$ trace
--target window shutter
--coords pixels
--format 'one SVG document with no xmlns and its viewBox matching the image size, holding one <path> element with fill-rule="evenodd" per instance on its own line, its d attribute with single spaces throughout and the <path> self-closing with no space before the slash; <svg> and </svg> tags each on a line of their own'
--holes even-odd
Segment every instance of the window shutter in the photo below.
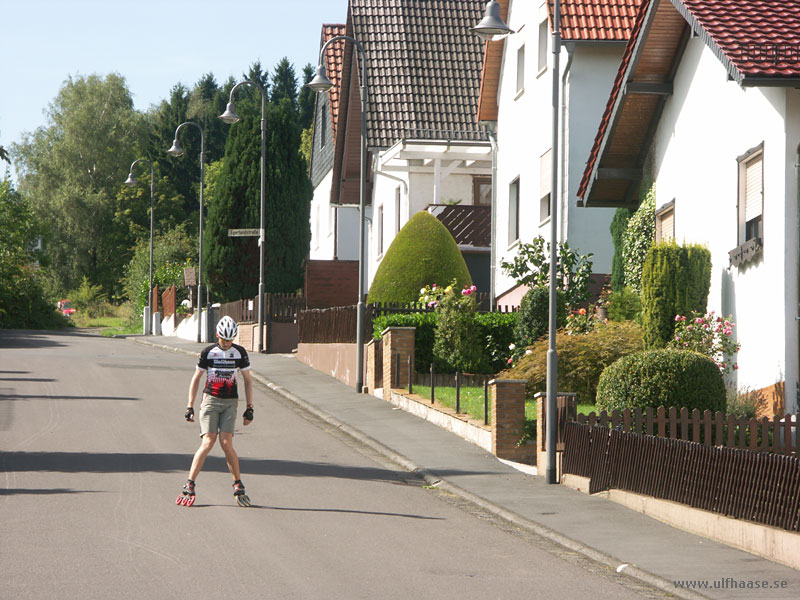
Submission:
<svg viewBox="0 0 800 600">
<path fill-rule="evenodd" d="M 674 211 L 667 211 L 661 218 L 661 240 L 666 241 L 674 238 Z"/>
<path fill-rule="evenodd" d="M 745 222 L 748 222 L 762 214 L 763 179 L 762 174 L 762 155 L 759 154 L 745 164 Z"/>
<path fill-rule="evenodd" d="M 540 198 L 549 194 L 551 190 L 552 176 L 552 163 L 551 158 L 552 152 L 549 150 L 540 157 L 540 192 L 539 194 Z"/>
</svg>

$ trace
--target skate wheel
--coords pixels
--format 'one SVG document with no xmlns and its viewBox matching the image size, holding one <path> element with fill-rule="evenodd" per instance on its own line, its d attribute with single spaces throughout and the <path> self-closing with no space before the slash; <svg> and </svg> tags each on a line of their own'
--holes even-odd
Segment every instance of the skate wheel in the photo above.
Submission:
<svg viewBox="0 0 800 600">
<path fill-rule="evenodd" d="M 178 496 L 175 501 L 176 505 L 181 505 L 183 496 Z"/>
<path fill-rule="evenodd" d="M 251 504 L 250 500 L 248 496 L 243 494 L 244 495 L 241 495 L 237 496 L 237 501 L 240 506 L 247 507 L 251 506 Z"/>
<path fill-rule="evenodd" d="M 196 496 L 190 496 L 186 502 L 186 506 L 191 506 L 194 504 Z"/>
</svg>

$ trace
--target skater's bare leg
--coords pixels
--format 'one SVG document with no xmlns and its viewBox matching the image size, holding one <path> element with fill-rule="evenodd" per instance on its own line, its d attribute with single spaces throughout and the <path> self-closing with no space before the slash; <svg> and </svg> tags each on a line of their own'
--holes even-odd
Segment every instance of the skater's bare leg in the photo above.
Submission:
<svg viewBox="0 0 800 600">
<path fill-rule="evenodd" d="M 228 467 L 235 481 L 240 480 L 240 469 L 238 456 L 233 446 L 233 433 L 221 432 L 219 435 L 219 440 L 225 456 Z"/>
<path fill-rule="evenodd" d="M 202 468 L 207 457 L 216 442 L 217 434 L 208 433 L 203 436 L 201 444 L 194 456 L 188 478 L 194 481 L 197 477 Z"/>
</svg>

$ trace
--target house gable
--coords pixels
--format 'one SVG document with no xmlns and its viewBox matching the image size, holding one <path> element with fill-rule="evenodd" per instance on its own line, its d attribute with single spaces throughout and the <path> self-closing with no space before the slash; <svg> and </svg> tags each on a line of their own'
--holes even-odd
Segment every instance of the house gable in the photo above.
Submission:
<svg viewBox="0 0 800 600">
<path fill-rule="evenodd" d="M 690 35 L 699 35 L 727 69 L 730 77 L 743 85 L 798 85 L 800 74 L 800 60 L 789 61 L 780 39 L 788 39 L 788 46 L 800 49 L 795 41 L 800 32 L 800 6 L 787 9 L 786 3 L 775 0 L 742 0 L 712 4 L 695 0 L 644 0 L 617 75 L 578 190 L 583 206 L 635 206 L 637 190 L 642 179 L 644 162 L 665 105 L 672 92 L 673 81 Z M 758 48 L 772 52 L 771 58 L 758 54 L 759 61 L 745 60 Z M 760 37 L 759 27 L 765 27 L 766 37 Z"/>
</svg>

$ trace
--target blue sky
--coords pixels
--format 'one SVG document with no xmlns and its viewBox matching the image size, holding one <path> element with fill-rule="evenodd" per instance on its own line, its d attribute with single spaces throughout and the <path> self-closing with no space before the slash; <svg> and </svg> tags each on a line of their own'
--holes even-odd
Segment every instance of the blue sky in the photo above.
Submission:
<svg viewBox="0 0 800 600">
<path fill-rule="evenodd" d="M 299 78 L 306 63 L 316 64 L 322 23 L 344 23 L 346 15 L 347 0 L 141 0 L 130 2 L 115 0 L 0 0 L 0 144 L 7 148 L 24 134 L 46 123 L 45 111 L 68 76 L 115 73 L 125 77 L 136 108 L 143 111 L 167 97 L 172 86 L 179 82 L 191 87 L 204 73 L 212 72 L 220 84 L 232 75 L 239 79 L 251 63 L 258 60 L 270 71 L 284 55 L 294 64 Z"/>
</svg>

